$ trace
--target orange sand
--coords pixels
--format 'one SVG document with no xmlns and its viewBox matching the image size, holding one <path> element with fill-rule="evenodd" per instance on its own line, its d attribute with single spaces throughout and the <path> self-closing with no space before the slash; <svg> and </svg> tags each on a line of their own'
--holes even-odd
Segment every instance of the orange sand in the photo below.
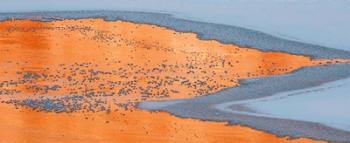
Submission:
<svg viewBox="0 0 350 143">
<path fill-rule="evenodd" d="M 109 114 L 101 113 L 96 113 L 92 114 L 87 118 L 81 114 L 73 113 L 69 114 L 65 113 L 58 114 L 54 113 L 35 112 L 25 109 L 17 110 L 12 106 L 0 104 L 0 113 L 5 116 L 0 117 L 0 142 L 13 143 L 104 143 L 124 143 L 129 142 L 134 143 L 138 142 L 149 143 L 153 142 L 158 143 L 190 143 L 194 142 L 199 143 L 226 143 L 303 143 L 318 142 L 307 139 L 288 140 L 287 138 L 279 138 L 273 135 L 251 129 L 246 127 L 236 126 L 228 126 L 224 123 L 200 121 L 191 119 L 182 119 L 163 113 L 151 113 L 137 110 L 132 112 L 126 111 L 113 112 Z"/>
<path fill-rule="evenodd" d="M 14 99 L 22 99 L 44 97 L 56 98 L 71 95 L 91 96 L 102 99 L 109 106 L 119 103 L 131 103 L 148 100 L 187 98 L 213 93 L 227 87 L 238 86 L 240 79 L 289 73 L 304 66 L 309 66 L 344 62 L 344 60 L 313 60 L 308 57 L 276 52 L 263 52 L 254 49 L 242 48 L 229 44 L 224 44 L 211 40 L 206 41 L 198 39 L 194 33 L 182 33 L 154 25 L 130 23 L 121 21 L 107 22 L 100 19 L 83 19 L 79 20 L 68 20 L 49 22 L 42 22 L 27 20 L 17 20 L 0 22 L 0 101 L 8 101 Z M 206 122 L 189 119 L 182 119 L 163 113 L 153 113 L 137 110 L 122 110 L 117 107 L 110 113 L 92 113 L 84 110 L 76 113 L 44 113 L 22 108 L 15 110 L 13 105 L 0 104 L 0 113 L 7 116 L 0 117 L 0 141 L 11 142 L 246 142 L 258 143 L 287 142 L 312 142 L 311 140 L 301 139 L 290 141 L 270 134 L 239 126 L 227 126 L 223 123 Z"/>
<path fill-rule="evenodd" d="M 115 22 L 107 22 L 100 19 L 86 19 L 82 20 L 69 20 L 50 22 L 38 22 L 26 20 L 7 21 L 0 23 L 0 43 L 1 47 L 0 64 L 0 81 L 8 81 L 13 80 L 14 84 L 0 87 L 0 90 L 12 91 L 17 90 L 21 92 L 14 94 L 16 98 L 24 96 L 26 98 L 31 95 L 41 95 L 45 96 L 58 95 L 87 94 L 91 91 L 102 94 L 113 95 L 115 100 L 122 102 L 131 100 L 136 101 L 148 99 L 175 98 L 185 98 L 212 93 L 225 88 L 239 85 L 238 80 L 246 78 L 271 75 L 285 74 L 301 67 L 327 63 L 327 60 L 312 61 L 309 57 L 272 52 L 263 52 L 253 49 L 243 48 L 233 45 L 220 43 L 216 41 L 207 41 L 199 40 L 194 33 L 181 33 L 168 29 L 152 25 L 140 24 L 119 21 Z M 29 78 L 23 82 L 23 77 L 29 74 L 35 74 L 41 76 L 37 78 Z M 51 87 L 58 84 L 60 89 L 44 91 L 46 87 Z"/>
</svg>

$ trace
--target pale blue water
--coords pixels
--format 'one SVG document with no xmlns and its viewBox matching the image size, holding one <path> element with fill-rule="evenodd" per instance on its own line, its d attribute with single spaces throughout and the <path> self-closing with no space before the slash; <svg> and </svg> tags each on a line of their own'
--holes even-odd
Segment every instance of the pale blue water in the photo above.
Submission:
<svg viewBox="0 0 350 143">
<path fill-rule="evenodd" d="M 289 119 L 314 122 L 345 130 L 350 131 L 350 79 L 345 79 L 333 83 L 329 83 L 321 86 L 305 90 L 289 92 L 275 95 L 271 97 L 247 101 L 239 103 L 257 111 L 259 113 L 253 113 L 258 116 L 263 116 L 276 118 Z M 240 113 L 245 114 L 244 111 Z"/>
</svg>

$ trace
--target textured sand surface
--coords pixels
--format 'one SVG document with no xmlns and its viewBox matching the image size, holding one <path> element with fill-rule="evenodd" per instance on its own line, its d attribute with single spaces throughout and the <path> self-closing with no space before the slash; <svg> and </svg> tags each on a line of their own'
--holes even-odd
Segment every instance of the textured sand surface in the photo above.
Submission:
<svg viewBox="0 0 350 143">
<path fill-rule="evenodd" d="M 152 113 L 133 108 L 134 104 L 139 101 L 187 98 L 204 95 L 218 91 L 228 87 L 238 86 L 240 79 L 283 74 L 291 72 L 302 67 L 347 62 L 341 59 L 322 60 L 314 60 L 309 57 L 278 52 L 264 52 L 254 49 L 243 48 L 230 44 L 222 44 L 213 40 L 200 40 L 194 33 L 183 33 L 149 24 L 137 24 L 123 21 L 109 22 L 99 19 L 82 19 L 45 22 L 26 20 L 8 20 L 0 23 L 1 67 L 0 87 L 1 113 L 8 116 L 1 118 L 2 137 L 8 142 L 51 142 L 84 142 L 107 141 L 135 142 L 139 141 L 160 142 L 230 142 L 234 140 L 238 142 L 313 142 L 308 139 L 289 140 L 241 126 L 227 126 L 225 122 L 207 122 L 191 119 L 183 119 L 163 113 Z"/>
</svg>

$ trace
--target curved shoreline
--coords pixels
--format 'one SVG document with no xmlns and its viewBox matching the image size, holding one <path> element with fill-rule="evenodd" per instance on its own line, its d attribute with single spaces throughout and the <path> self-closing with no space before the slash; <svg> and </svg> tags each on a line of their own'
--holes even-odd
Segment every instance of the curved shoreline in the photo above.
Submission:
<svg viewBox="0 0 350 143">
<path fill-rule="evenodd" d="M 350 65 L 333 65 L 325 67 L 315 67 L 305 68 L 286 75 L 245 80 L 241 81 L 242 86 L 234 88 L 230 88 L 208 96 L 200 97 L 184 100 L 176 100 L 176 103 L 172 103 L 162 106 L 158 106 L 160 102 L 145 102 L 140 104 L 140 107 L 150 110 L 165 111 L 180 117 L 191 118 L 214 121 L 227 121 L 231 124 L 239 124 L 244 125 L 269 132 L 280 136 L 303 137 L 308 137 L 318 139 L 343 142 L 350 141 L 350 133 L 327 127 L 319 124 L 286 120 L 281 120 L 224 113 L 212 108 L 215 104 L 233 101 L 258 98 L 264 96 L 269 96 L 281 92 L 317 86 L 321 84 L 345 78 L 350 75 Z M 0 19 L 3 20 L 14 18 L 34 18 L 30 16 L 35 15 L 34 19 L 46 21 L 51 21 L 59 19 L 72 19 L 89 18 L 93 17 L 98 18 L 103 18 L 110 21 L 121 20 L 141 23 L 154 24 L 173 29 L 182 32 L 189 32 L 196 33 L 200 39 L 209 40 L 216 40 L 222 43 L 236 44 L 242 47 L 253 47 L 256 49 L 264 51 L 276 51 L 287 52 L 292 54 L 307 55 L 316 58 L 350 58 L 350 52 L 341 50 L 333 49 L 315 45 L 301 43 L 282 39 L 259 32 L 237 27 L 178 19 L 167 14 L 117 11 L 77 11 L 75 12 L 53 12 L 43 13 L 39 12 L 33 13 L 0 13 Z M 319 81 L 320 78 L 326 78 L 322 81 Z M 231 95 L 236 93 L 236 97 Z M 282 84 L 281 81 L 287 84 Z M 164 101 L 161 103 L 168 103 Z"/>
<path fill-rule="evenodd" d="M 333 127 L 337 129 L 341 129 L 345 131 L 349 131 L 348 125 L 346 114 L 347 105 L 342 105 L 348 102 L 345 89 L 347 89 L 349 84 L 349 78 L 346 79 L 340 80 L 334 82 L 326 83 L 322 85 L 316 87 L 279 93 L 272 96 L 265 97 L 253 99 L 238 101 L 228 102 L 216 105 L 215 108 L 221 111 L 234 113 L 238 114 L 281 119 L 289 119 L 293 120 L 320 123 L 326 126 Z M 287 106 L 291 110 L 282 110 L 278 108 L 284 108 Z M 326 100 L 330 100 L 323 104 L 318 104 L 321 102 Z M 273 110 L 268 110 L 270 106 L 274 106 Z M 284 115 L 283 111 L 291 111 L 288 113 Z M 276 102 L 282 103 L 276 106 Z M 309 106 L 304 105 L 306 102 Z M 276 110 L 280 110 L 280 112 L 276 112 Z M 342 115 L 336 114 L 338 113 L 342 113 Z M 300 99 L 297 102 L 296 99 Z M 299 112 L 303 110 L 305 112 Z M 258 104 L 260 106 L 255 106 Z M 314 110 L 317 108 L 319 110 Z"/>
<path fill-rule="evenodd" d="M 240 82 L 245 85 L 234 88 L 230 88 L 208 96 L 197 97 L 192 99 L 171 101 L 167 104 L 162 101 L 150 101 L 139 104 L 139 107 L 145 109 L 153 111 L 162 111 L 169 112 L 177 116 L 185 118 L 194 118 L 212 121 L 225 121 L 231 124 L 238 124 L 243 125 L 275 134 L 279 136 L 289 136 L 295 138 L 304 137 L 329 141 L 344 142 L 348 142 L 350 139 L 350 132 L 345 131 L 329 127 L 318 123 L 306 122 L 291 120 L 279 119 L 264 117 L 260 117 L 230 113 L 217 109 L 216 106 L 220 104 L 232 102 L 271 96 L 283 92 L 314 87 L 326 83 L 349 77 L 350 73 L 350 65 L 346 64 L 347 65 L 337 65 L 318 67 L 309 67 L 294 72 L 290 74 L 246 80 Z M 322 77 L 324 77 L 322 83 L 317 81 Z"/>
</svg>

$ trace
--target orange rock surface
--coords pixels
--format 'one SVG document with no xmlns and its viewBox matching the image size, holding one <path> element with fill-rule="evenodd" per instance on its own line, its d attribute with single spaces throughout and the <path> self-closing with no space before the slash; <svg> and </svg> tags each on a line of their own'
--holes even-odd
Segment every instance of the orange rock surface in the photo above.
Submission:
<svg viewBox="0 0 350 143">
<path fill-rule="evenodd" d="M 194 33 L 183 33 L 154 25 L 117 21 L 109 22 L 99 19 L 81 19 L 46 22 L 27 20 L 12 20 L 0 22 L 0 101 L 0 115 L 7 115 L 0 118 L 0 139 L 7 142 L 178 142 L 260 142 L 313 142 L 307 139 L 288 140 L 270 134 L 239 126 L 228 126 L 224 123 L 206 122 L 190 119 L 182 119 L 163 113 L 151 113 L 132 108 L 133 104 L 140 101 L 185 98 L 206 95 L 233 86 L 239 86 L 240 79 L 282 74 L 286 74 L 302 67 L 344 62 L 346 60 L 313 60 L 308 57 L 277 52 L 263 52 L 255 49 L 243 48 L 230 44 L 223 44 L 213 40 L 200 40 Z M 34 107 L 33 102 L 21 102 L 27 99 L 39 100 L 43 98 L 58 101 L 68 96 L 79 96 L 79 101 L 63 101 L 65 106 L 71 107 L 79 102 L 79 107 L 64 110 L 60 108 L 59 112 L 70 112 L 68 113 L 55 113 L 45 107 Z M 28 106 L 35 110 L 24 108 Z"/>
</svg>

